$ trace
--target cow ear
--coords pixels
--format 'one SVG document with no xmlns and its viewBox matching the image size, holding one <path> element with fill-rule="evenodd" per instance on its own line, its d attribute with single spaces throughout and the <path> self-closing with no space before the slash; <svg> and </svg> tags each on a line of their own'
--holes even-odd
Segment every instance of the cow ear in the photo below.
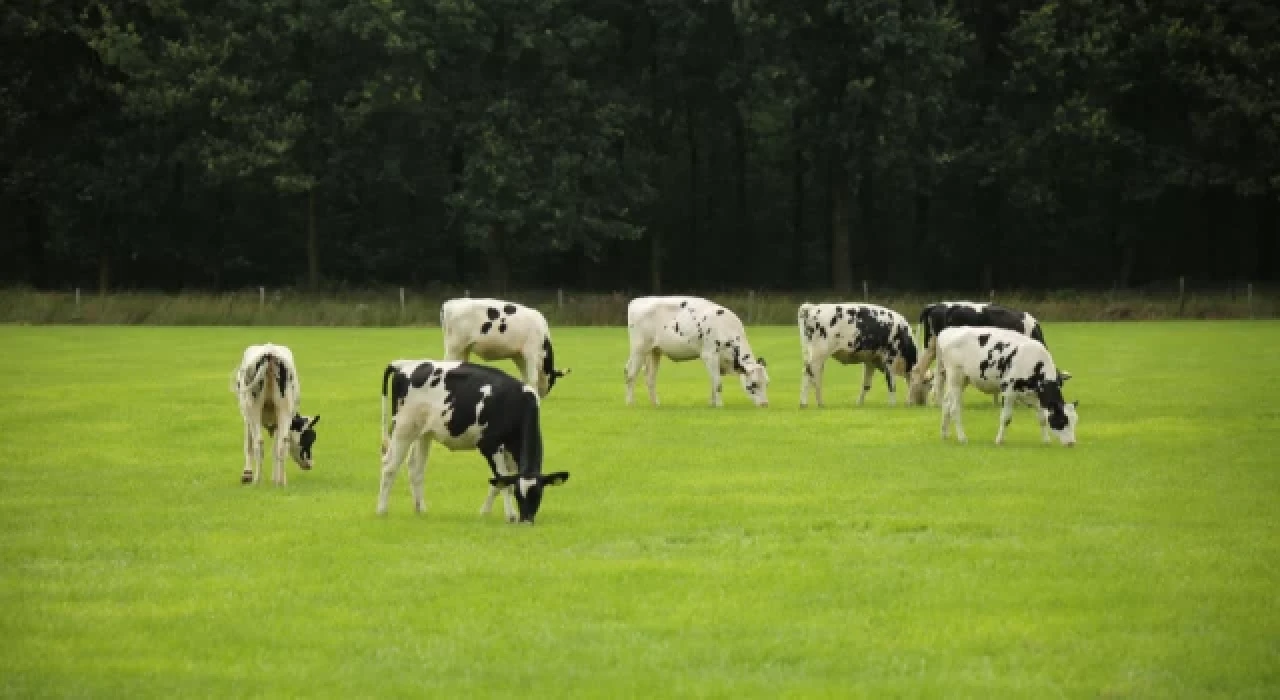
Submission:
<svg viewBox="0 0 1280 700">
<path fill-rule="evenodd" d="M 318 423 L 320 419 L 320 415 L 318 414 L 312 418 L 308 426 L 309 428 L 313 428 Z"/>
<path fill-rule="evenodd" d="M 1077 400 L 1075 401 L 1073 401 L 1072 404 L 1073 408 L 1078 408 L 1079 404 L 1079 401 Z"/>
<path fill-rule="evenodd" d="M 762 357 L 758 357 L 759 364 L 767 368 L 767 363 L 764 357 L 760 356 Z"/>
<path fill-rule="evenodd" d="M 540 478 L 541 484 L 545 486 L 562 484 L 569 479 L 569 472 L 556 472 L 550 474 L 542 475 Z"/>
<path fill-rule="evenodd" d="M 501 487 L 512 486 L 518 481 L 519 475 L 514 473 L 513 475 L 504 475 L 492 478 L 488 482 L 495 487 Z"/>
<path fill-rule="evenodd" d="M 1070 372 L 1064 371 L 1059 371 L 1059 380 L 1060 384 L 1064 384 L 1073 376 Z"/>
</svg>

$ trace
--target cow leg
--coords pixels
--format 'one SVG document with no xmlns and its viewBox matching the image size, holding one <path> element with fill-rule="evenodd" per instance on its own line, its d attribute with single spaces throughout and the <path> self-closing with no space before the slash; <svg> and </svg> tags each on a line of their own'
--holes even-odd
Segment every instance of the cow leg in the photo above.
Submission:
<svg viewBox="0 0 1280 700">
<path fill-rule="evenodd" d="M 256 480 L 257 473 L 255 460 L 256 450 L 255 432 L 253 423 L 249 420 L 245 418 L 244 423 L 244 442 L 245 464 L 241 478 L 242 483 L 250 483 Z"/>
<path fill-rule="evenodd" d="M 490 484 L 487 496 L 480 510 L 480 516 L 488 515 L 491 511 L 493 503 L 500 488 Z M 502 449 L 495 453 L 484 455 L 490 467 L 492 475 L 495 477 L 501 476 L 504 472 L 499 469 L 498 460 L 502 460 Z"/>
<path fill-rule="evenodd" d="M 1042 442 L 1048 445 L 1051 441 L 1050 433 L 1046 416 L 1043 411 L 1041 411 L 1038 406 L 1034 407 L 1041 430 L 1042 434 Z M 1006 403 L 1012 403 L 1012 400 L 1006 399 Z"/>
<path fill-rule="evenodd" d="M 800 407 L 807 407 L 808 401 L 807 390 L 810 385 L 813 387 L 815 399 L 818 407 L 823 407 L 822 384 L 826 358 L 825 354 L 813 354 L 806 360 L 802 380 Z"/>
<path fill-rule="evenodd" d="M 287 414 L 278 411 L 276 419 L 276 428 L 273 445 L 273 484 L 281 486 L 287 485 L 287 480 L 285 464 L 292 414 Z"/>
<path fill-rule="evenodd" d="M 865 397 L 871 387 L 875 368 L 871 362 L 865 362 L 863 365 L 863 376 L 861 390 L 856 402 L 859 407 L 864 404 Z"/>
<path fill-rule="evenodd" d="M 720 360 L 718 356 L 711 353 L 707 353 L 702 356 L 705 365 L 709 375 L 711 387 L 711 407 L 722 407 L 723 403 L 722 398 L 722 379 L 720 373 Z"/>
<path fill-rule="evenodd" d="M 1006 398 L 1003 404 L 1000 415 L 1000 423 L 997 435 L 995 441 L 997 445 L 1002 445 L 1004 441 L 1005 432 L 1012 419 L 1015 402 Z M 997 398 L 1001 398 L 1002 394 L 996 394 Z"/>
<path fill-rule="evenodd" d="M 945 439 L 947 431 L 947 420 L 954 422 L 957 442 L 966 443 L 967 439 L 962 424 L 962 410 L 964 383 L 963 379 L 952 379 L 948 383 L 943 401 L 944 409 L 943 438 Z"/>
<path fill-rule="evenodd" d="M 393 434 L 389 448 L 382 458 L 380 489 L 376 514 L 383 515 L 387 512 L 390 493 L 398 470 L 413 446 L 416 438 Z"/>
<path fill-rule="evenodd" d="M 658 372 L 662 356 L 662 352 L 658 349 L 655 349 L 650 352 L 646 365 L 646 373 L 647 389 L 652 406 L 658 406 L 660 402 L 658 398 L 656 388 Z"/>
<path fill-rule="evenodd" d="M 506 487 L 503 491 L 504 505 L 504 512 L 505 518 L 508 523 L 516 523 L 519 518 L 518 508 L 514 496 L 515 485 Z M 518 473 L 518 464 L 510 452 L 504 450 L 503 455 L 506 470 L 504 474 L 511 475 Z"/>
<path fill-rule="evenodd" d="M 429 435 L 423 435 L 413 447 L 409 456 L 409 477 L 411 493 L 416 513 L 426 513 L 426 506 L 424 498 L 424 485 L 426 464 L 431 444 L 431 439 Z"/>
<path fill-rule="evenodd" d="M 884 372 L 889 398 L 889 406 L 896 406 L 896 378 L 893 372 L 893 366 L 891 362 L 886 362 L 880 369 Z"/>
</svg>

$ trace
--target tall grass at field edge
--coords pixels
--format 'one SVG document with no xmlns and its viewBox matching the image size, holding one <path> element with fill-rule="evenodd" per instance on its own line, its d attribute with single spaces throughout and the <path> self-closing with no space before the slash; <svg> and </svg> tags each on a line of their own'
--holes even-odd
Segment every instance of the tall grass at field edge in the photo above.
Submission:
<svg viewBox="0 0 1280 700">
<path fill-rule="evenodd" d="M 0 323 L 59 324 L 387 327 L 437 325 L 441 302 L 464 294 L 445 291 L 407 292 L 402 307 L 398 289 L 369 290 L 336 294 L 313 294 L 285 289 L 269 290 L 261 299 L 257 289 L 222 293 L 186 293 L 126 292 L 98 295 L 69 292 L 47 292 L 19 289 L 0 289 Z M 1274 293 L 1187 293 L 1181 301 L 1176 293 L 1108 292 L 1061 292 L 996 294 L 994 302 L 1030 312 L 1043 321 L 1088 321 L 1280 318 L 1280 297 Z M 625 325 L 627 301 L 635 295 L 620 293 L 563 293 L 541 290 L 524 290 L 501 295 L 541 310 L 553 325 L 578 326 Z M 800 303 L 839 300 L 863 301 L 861 293 L 842 295 L 826 291 L 702 294 L 738 312 L 746 324 L 792 325 Z M 959 293 L 890 292 L 882 295 L 870 294 L 866 301 L 893 308 L 914 321 L 923 305 L 942 299 L 991 300 L 983 296 Z"/>
</svg>

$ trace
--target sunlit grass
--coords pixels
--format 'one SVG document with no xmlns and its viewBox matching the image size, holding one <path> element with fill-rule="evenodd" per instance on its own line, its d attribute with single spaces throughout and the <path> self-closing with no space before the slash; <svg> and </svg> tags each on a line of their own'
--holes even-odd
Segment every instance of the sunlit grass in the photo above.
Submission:
<svg viewBox="0 0 1280 700">
<path fill-rule="evenodd" d="M 377 518 L 379 379 L 386 360 L 439 354 L 437 330 L 2 327 L 0 335 L 0 695 L 106 697 L 492 695 L 555 697 L 778 696 L 1275 696 L 1280 693 L 1280 470 L 1276 470 L 1280 323 L 1052 324 L 1046 329 L 1058 363 L 1074 372 L 1067 398 L 1080 400 L 1079 447 L 1042 447 L 1033 416 L 1020 409 L 1003 448 L 993 446 L 997 415 L 988 398 L 970 392 L 966 406 L 967 447 L 940 441 L 937 408 L 888 408 L 882 382 L 854 409 L 860 368 L 827 368 L 827 409 L 798 409 L 799 341 L 793 326 L 750 328 L 754 348 L 769 359 L 771 409 L 755 409 L 734 382 L 727 384 L 725 409 L 709 409 L 707 379 L 698 363 L 664 364 L 659 381 L 663 405 L 623 406 L 624 329 L 556 328 L 557 360 L 574 370 L 543 404 L 547 470 L 570 470 L 572 480 L 549 491 L 535 528 L 478 516 L 489 472 L 479 455 L 433 449 L 427 475 L 428 515 L 415 516 L 402 472 L 387 517 Z M 291 345 L 300 365 L 305 411 L 324 415 L 312 473 L 290 468 L 288 489 L 240 486 L 240 421 L 226 381 L 245 344 L 267 340 Z"/>
</svg>

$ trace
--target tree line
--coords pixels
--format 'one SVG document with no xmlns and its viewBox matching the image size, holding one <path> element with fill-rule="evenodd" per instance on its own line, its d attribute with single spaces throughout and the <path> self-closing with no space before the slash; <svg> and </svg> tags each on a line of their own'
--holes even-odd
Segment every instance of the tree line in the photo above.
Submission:
<svg viewBox="0 0 1280 700">
<path fill-rule="evenodd" d="M 448 284 L 499 292 L 511 286 L 662 291 L 725 288 L 853 290 L 864 279 L 883 289 L 1125 287 L 1184 275 L 1203 280 L 1278 280 L 1280 267 L 1280 5 L 1264 0 L 1135 0 L 1118 4 L 1081 0 L 364 0 L 142 0 L 131 3 L 31 3 L 5 9 L 0 47 L 0 227 L 0 273 L 7 282 L 34 286 L 214 290 L 261 284 L 311 287 Z"/>
</svg>

